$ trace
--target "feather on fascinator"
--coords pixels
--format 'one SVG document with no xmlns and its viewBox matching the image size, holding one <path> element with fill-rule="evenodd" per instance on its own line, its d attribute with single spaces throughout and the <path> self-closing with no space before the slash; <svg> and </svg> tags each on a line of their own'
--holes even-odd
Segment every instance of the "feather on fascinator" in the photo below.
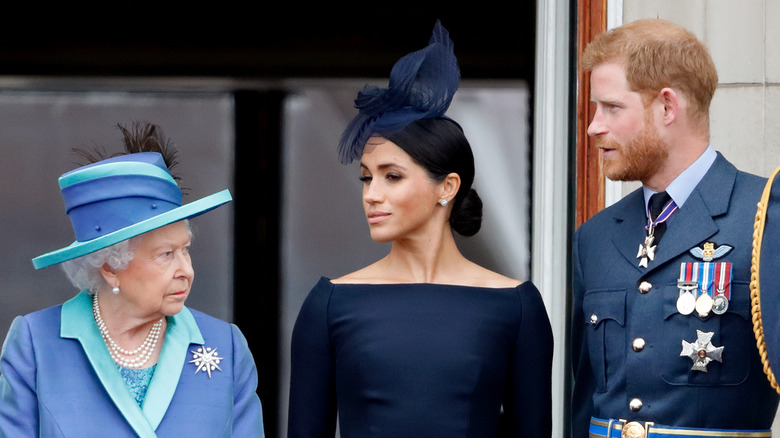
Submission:
<svg viewBox="0 0 780 438">
<path fill-rule="evenodd" d="M 162 155 L 167 168 L 171 173 L 178 162 L 178 151 L 170 140 L 166 138 L 162 130 L 158 125 L 141 121 L 134 121 L 131 127 L 120 124 L 115 125 L 123 135 L 124 151 L 112 154 L 108 154 L 103 146 L 91 149 L 79 148 L 74 148 L 73 152 L 85 161 L 84 165 L 123 155 L 144 152 L 156 152 Z M 180 181 L 180 177 L 172 173 L 173 180 Z"/>
<path fill-rule="evenodd" d="M 391 70 L 388 89 L 367 85 L 359 92 L 354 102 L 359 113 L 348 125 L 342 135 L 339 145 L 339 161 L 345 165 L 360 158 L 365 144 L 371 135 L 386 135 L 400 130 L 418 119 L 442 117 L 446 112 L 459 85 L 460 73 L 454 53 L 454 46 L 446 30 L 437 19 L 428 47 L 408 54 L 398 60 Z"/>
</svg>

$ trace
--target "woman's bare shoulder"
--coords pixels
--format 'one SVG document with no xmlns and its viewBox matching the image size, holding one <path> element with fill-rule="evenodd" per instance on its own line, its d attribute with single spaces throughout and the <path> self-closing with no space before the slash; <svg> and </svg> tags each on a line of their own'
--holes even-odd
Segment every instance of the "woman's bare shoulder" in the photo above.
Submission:
<svg viewBox="0 0 780 438">
<path fill-rule="evenodd" d="M 338 278 L 331 280 L 333 284 L 374 284 L 387 283 L 388 279 L 382 270 L 377 267 L 377 263 L 373 264 Z"/>
<path fill-rule="evenodd" d="M 471 262 L 467 262 L 455 268 L 448 270 L 450 274 L 445 274 L 435 280 L 435 283 L 491 288 L 514 288 L 523 283 L 522 281 L 503 275 L 480 266 Z M 407 283 L 413 281 L 388 269 L 382 262 L 379 261 L 371 265 L 330 281 L 335 284 L 382 284 Z"/>
<path fill-rule="evenodd" d="M 522 281 L 501 274 L 476 264 L 472 264 L 469 269 L 464 270 L 464 280 L 474 286 L 493 288 L 513 288 L 523 283 Z"/>
</svg>

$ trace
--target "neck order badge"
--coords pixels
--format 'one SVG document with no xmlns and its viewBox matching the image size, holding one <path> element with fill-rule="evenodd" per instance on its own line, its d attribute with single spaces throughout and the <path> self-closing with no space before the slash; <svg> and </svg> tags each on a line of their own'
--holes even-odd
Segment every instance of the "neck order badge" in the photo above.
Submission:
<svg viewBox="0 0 780 438">
<path fill-rule="evenodd" d="M 640 260 L 639 267 L 648 268 L 648 262 L 654 260 L 657 244 L 665 228 L 665 223 L 669 218 L 678 208 L 675 203 L 666 192 L 661 192 L 653 195 L 650 199 L 647 213 L 648 223 L 645 227 L 647 234 L 643 243 L 639 245 L 637 256 Z"/>
</svg>

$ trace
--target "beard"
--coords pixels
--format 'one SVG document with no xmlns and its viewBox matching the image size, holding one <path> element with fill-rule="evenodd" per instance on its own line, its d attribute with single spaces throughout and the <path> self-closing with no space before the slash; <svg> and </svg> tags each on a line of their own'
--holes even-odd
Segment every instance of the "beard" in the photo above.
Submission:
<svg viewBox="0 0 780 438">
<path fill-rule="evenodd" d="M 646 119 L 643 129 L 623 144 L 610 140 L 599 138 L 595 138 L 595 146 L 614 150 L 613 156 L 607 159 L 602 153 L 601 160 L 603 172 L 608 178 L 614 181 L 645 181 L 657 173 L 666 160 L 669 154 L 668 147 L 659 135 L 657 129 Z"/>
</svg>

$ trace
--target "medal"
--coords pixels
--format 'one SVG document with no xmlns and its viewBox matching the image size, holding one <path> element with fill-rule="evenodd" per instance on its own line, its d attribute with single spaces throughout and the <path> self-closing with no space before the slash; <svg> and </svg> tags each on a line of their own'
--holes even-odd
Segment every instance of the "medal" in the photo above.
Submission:
<svg viewBox="0 0 780 438">
<path fill-rule="evenodd" d="M 713 313 L 720 315 L 726 312 L 728 308 L 730 296 L 731 270 L 731 262 L 719 262 L 715 264 L 714 274 L 715 273 L 714 285 L 716 283 L 716 294 L 713 300 Z"/>
<path fill-rule="evenodd" d="M 685 315 L 690 315 L 694 311 L 696 304 L 696 299 L 693 294 L 690 290 L 696 290 L 693 288 L 686 292 L 681 293 L 678 298 L 676 304 L 677 309 L 680 314 Z"/>
<path fill-rule="evenodd" d="M 703 318 L 707 317 L 712 310 L 713 306 L 713 300 L 710 294 L 712 279 L 713 264 L 709 262 L 705 262 L 701 263 L 694 263 L 694 269 L 699 272 L 699 276 L 700 294 L 696 301 L 696 310 L 699 316 Z"/>
<path fill-rule="evenodd" d="M 689 315 L 695 310 L 696 298 L 693 292 L 698 289 L 698 284 L 695 280 L 695 272 L 692 267 L 692 263 L 681 263 L 680 277 L 678 281 L 679 295 L 676 304 L 678 312 L 683 315 Z"/>
<path fill-rule="evenodd" d="M 720 315 L 724 314 L 728 308 L 728 299 L 726 299 L 724 295 L 720 294 L 713 298 L 712 310 L 714 314 Z"/>
<path fill-rule="evenodd" d="M 713 308 L 713 300 L 711 296 L 705 293 L 701 293 L 696 300 L 695 308 L 697 312 L 700 317 L 705 318 Z"/>
</svg>

